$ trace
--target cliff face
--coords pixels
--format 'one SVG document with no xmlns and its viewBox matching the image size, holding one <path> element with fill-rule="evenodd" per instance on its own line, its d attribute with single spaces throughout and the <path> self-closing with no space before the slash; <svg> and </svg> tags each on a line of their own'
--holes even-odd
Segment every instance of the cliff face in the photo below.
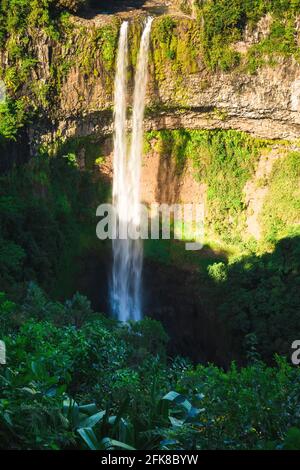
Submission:
<svg viewBox="0 0 300 470">
<path fill-rule="evenodd" d="M 283 62 L 276 67 L 267 67 L 260 70 L 256 76 L 235 73 L 231 74 L 218 73 L 210 74 L 204 69 L 196 73 L 186 75 L 181 85 L 184 95 L 184 106 L 173 99 L 178 93 L 172 81 L 167 79 L 158 85 L 152 77 L 150 81 L 147 101 L 150 111 L 145 124 L 146 130 L 189 128 L 190 129 L 234 129 L 248 132 L 257 137 L 269 139 L 297 139 L 300 134 L 300 66 L 292 60 Z M 56 111 L 53 117 L 54 126 L 50 131 L 45 124 L 41 129 L 32 127 L 34 141 L 55 136 L 56 131 L 63 137 L 95 135 L 99 137 L 112 133 L 112 95 L 100 77 L 85 78 L 76 65 L 70 72 L 62 88 Z"/>
<path fill-rule="evenodd" d="M 298 150 L 300 131 L 300 63 L 296 52 L 268 54 L 264 40 L 268 40 L 274 19 L 269 14 L 262 17 L 254 27 L 246 26 L 242 35 L 223 50 L 217 50 L 219 67 L 215 67 L 203 30 L 203 22 L 191 7 L 155 18 L 152 28 L 145 124 L 146 131 L 207 130 L 229 130 L 242 131 L 256 138 L 271 140 L 267 158 L 260 147 L 257 154 L 247 153 L 245 162 L 239 162 L 239 154 L 235 154 L 235 170 L 245 163 L 246 170 L 241 179 L 228 181 L 228 185 L 238 185 L 238 194 L 226 194 L 227 204 L 219 201 L 217 209 L 209 200 L 210 221 L 219 219 L 235 231 L 243 217 L 243 226 L 250 235 L 260 238 L 259 214 L 263 208 L 273 164 L 280 156 L 285 157 L 287 150 Z M 27 49 L 29 59 L 21 60 L 13 58 L 14 45 L 20 41 L 20 37 L 10 36 L 0 58 L 6 81 L 11 90 L 34 108 L 35 116 L 27 125 L 32 156 L 42 145 L 54 152 L 75 152 L 81 168 L 99 169 L 101 174 L 110 180 L 112 175 L 113 92 L 119 27 L 123 19 L 130 19 L 129 86 L 129 103 L 132 95 L 135 68 L 143 21 L 152 8 L 161 8 L 163 2 L 150 0 L 145 3 L 145 10 L 121 11 L 112 15 L 91 14 L 84 17 L 70 17 L 60 25 L 59 39 L 41 29 L 29 35 Z M 195 170 L 193 161 L 186 158 L 183 168 L 179 171 L 173 154 L 177 144 L 167 151 L 156 148 L 156 136 L 152 140 L 144 157 L 142 177 L 142 194 L 144 202 L 206 202 L 207 187 L 226 179 L 226 169 L 212 182 L 202 175 L 209 169 Z M 195 154 L 207 155 L 211 158 L 231 141 L 235 136 L 229 135 L 228 143 L 224 136 L 213 144 L 217 149 L 199 141 Z M 300 18 L 293 22 L 294 43 L 300 45 Z M 232 198 L 238 199 L 238 209 L 228 209 Z M 184 145 L 196 136 L 182 136 Z M 249 145 L 239 136 L 237 146 Z M 162 146 L 170 146 L 172 134 Z M 214 197 L 221 200 L 223 188 Z M 90 153 L 89 144 L 97 148 Z"/>
<path fill-rule="evenodd" d="M 253 29 L 246 27 L 242 38 L 231 45 L 229 51 L 239 51 L 240 60 L 237 66 L 212 69 L 207 63 L 199 20 L 192 17 L 191 12 L 183 13 L 179 10 L 170 16 L 163 15 L 155 19 L 152 32 L 145 126 L 146 131 L 189 129 L 188 130 L 230 130 L 242 131 L 256 138 L 271 140 L 267 157 L 261 149 L 243 181 L 239 194 L 233 196 L 239 199 L 240 209 L 231 213 L 225 207 L 221 216 L 209 200 L 210 221 L 220 218 L 233 227 L 231 235 L 244 220 L 240 231 L 257 239 L 261 236 L 260 216 L 268 190 L 268 185 L 274 162 L 287 154 L 286 148 L 298 150 L 300 131 L 300 64 L 292 54 L 280 55 L 267 59 L 261 56 L 258 67 L 249 69 L 249 52 L 268 36 L 273 21 L 270 16 L 263 17 Z M 42 32 L 31 37 L 30 44 L 31 54 L 38 60 L 30 72 L 26 86 L 31 85 L 28 97 L 35 102 L 38 114 L 28 128 L 31 152 L 35 154 L 40 146 L 51 148 L 54 153 L 59 149 L 76 153 L 81 168 L 99 169 L 101 175 L 110 181 L 112 177 L 113 90 L 119 26 L 122 20 L 131 17 L 127 12 L 113 15 L 95 15 L 88 18 L 71 17 L 62 29 L 59 41 Z M 187 158 L 183 168 L 179 172 L 171 152 L 157 151 L 155 136 L 144 156 L 142 176 L 142 197 L 145 202 L 185 203 L 200 202 L 206 203 L 208 186 L 212 183 L 199 176 L 193 162 Z M 129 102 L 131 101 L 136 60 L 145 12 L 136 11 L 131 20 L 130 28 Z M 1 60 L 6 71 L 12 67 L 8 47 Z M 199 155 L 217 151 L 198 147 Z M 90 143 L 98 149 L 88 156 Z M 284 144 L 278 144 L 277 140 L 285 140 Z M 34 95 L 33 86 L 39 91 Z M 98 157 L 100 164 L 94 165 Z M 299 24 L 296 29 L 299 36 Z"/>
<path fill-rule="evenodd" d="M 171 36 L 164 41 L 161 17 L 154 22 L 150 64 L 150 75 L 147 99 L 147 113 L 145 125 L 147 130 L 187 128 L 192 129 L 234 129 L 247 132 L 257 137 L 269 139 L 298 139 L 300 132 L 300 64 L 292 57 L 278 57 L 275 64 L 261 66 L 251 74 L 242 67 L 234 68 L 232 72 L 210 71 L 205 65 L 201 48 L 201 39 L 194 19 L 178 16 L 173 20 Z M 46 104 L 40 104 L 40 117 L 30 128 L 30 138 L 33 153 L 40 142 L 50 142 L 60 138 L 91 136 L 98 138 L 112 133 L 112 113 L 114 62 L 120 18 L 97 15 L 92 19 L 72 19 L 70 29 L 64 39 L 64 44 L 54 42 L 41 33 L 31 45 L 33 55 L 37 57 L 37 63 L 32 72 L 31 80 L 41 87 L 52 82 L 56 89 Z M 130 80 L 132 84 L 142 20 L 138 18 L 131 27 Z M 246 31 L 245 40 L 232 46 L 245 54 L 252 43 L 259 40 L 263 32 L 258 29 L 251 34 Z M 2 63 L 6 68 L 10 61 L 2 53 Z"/>
<path fill-rule="evenodd" d="M 299 137 L 300 123 L 300 65 L 292 62 L 286 63 L 284 62 L 275 68 L 265 68 L 260 70 L 256 76 L 249 76 L 245 74 L 234 73 L 229 75 L 222 73 L 209 74 L 203 70 L 198 73 L 187 76 L 184 85 L 186 92 L 187 106 L 189 110 L 178 116 L 167 115 L 164 123 L 165 127 L 179 127 L 212 129 L 213 128 L 231 128 L 248 132 L 256 136 L 271 139 L 291 139 Z M 170 103 L 172 96 L 172 87 L 171 83 L 165 83 L 160 90 L 160 95 L 163 103 Z M 158 117 L 154 125 L 163 126 L 162 118 Z"/>
</svg>

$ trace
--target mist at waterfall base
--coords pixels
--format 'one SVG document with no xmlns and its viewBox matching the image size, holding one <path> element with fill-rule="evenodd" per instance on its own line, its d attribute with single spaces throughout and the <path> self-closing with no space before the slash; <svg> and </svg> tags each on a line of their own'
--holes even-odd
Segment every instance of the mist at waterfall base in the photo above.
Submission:
<svg viewBox="0 0 300 470">
<path fill-rule="evenodd" d="M 125 322 L 130 320 L 137 321 L 142 318 L 141 300 L 142 280 L 143 250 L 142 240 L 129 238 L 129 233 L 135 233 L 139 228 L 141 222 L 140 203 L 140 188 L 141 166 L 143 134 L 143 123 L 145 107 L 145 100 L 148 72 L 148 58 L 152 18 L 148 18 L 142 34 L 136 69 L 133 102 L 132 125 L 131 143 L 128 147 L 128 136 L 126 130 L 127 98 L 128 39 L 129 22 L 123 22 L 120 31 L 115 82 L 114 127 L 114 148 L 113 203 L 117 219 L 117 235 L 112 244 L 112 251 L 113 255 L 111 289 L 110 293 L 112 313 L 118 320 Z M 120 234 L 128 234 L 125 239 L 121 239 Z"/>
</svg>

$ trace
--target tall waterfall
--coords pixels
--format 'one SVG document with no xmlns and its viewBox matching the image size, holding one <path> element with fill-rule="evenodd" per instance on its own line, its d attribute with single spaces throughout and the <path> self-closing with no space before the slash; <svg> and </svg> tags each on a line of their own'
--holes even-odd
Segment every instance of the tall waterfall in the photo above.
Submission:
<svg viewBox="0 0 300 470">
<path fill-rule="evenodd" d="M 130 149 L 127 145 L 126 126 L 126 99 L 128 52 L 128 21 L 122 24 L 120 33 L 115 84 L 115 120 L 114 153 L 113 203 L 117 219 L 117 235 L 113 242 L 112 304 L 113 313 L 120 321 L 137 320 L 142 318 L 141 305 L 141 286 L 143 255 L 143 249 L 142 242 L 138 235 L 141 222 L 140 205 L 140 186 L 143 131 L 143 122 L 145 106 L 145 99 L 148 70 L 148 58 L 151 28 L 153 18 L 148 18 L 142 35 L 136 70 L 132 120 L 132 132 Z"/>
</svg>

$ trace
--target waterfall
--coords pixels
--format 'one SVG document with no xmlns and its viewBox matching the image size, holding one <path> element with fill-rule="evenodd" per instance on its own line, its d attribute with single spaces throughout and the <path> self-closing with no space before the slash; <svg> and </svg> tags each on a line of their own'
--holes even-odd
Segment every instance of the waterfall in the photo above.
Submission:
<svg viewBox="0 0 300 470">
<path fill-rule="evenodd" d="M 117 235 L 113 243 L 113 258 L 112 291 L 111 296 L 113 313 L 121 321 L 140 320 L 142 316 L 141 307 L 141 287 L 143 256 L 143 250 L 142 241 L 138 236 L 141 221 L 140 206 L 140 186 L 143 133 L 143 122 L 145 106 L 145 100 L 148 70 L 148 57 L 152 19 L 148 18 L 142 35 L 136 70 L 132 119 L 132 132 L 130 149 L 128 151 L 126 133 L 126 97 L 128 54 L 128 21 L 122 24 L 120 33 L 115 84 L 115 111 L 114 160 L 113 203 L 117 219 Z"/>
<path fill-rule="evenodd" d="M 113 204 L 118 220 L 118 231 L 126 229 L 127 210 L 126 159 L 126 148 L 127 144 L 126 135 L 126 99 L 127 77 L 128 53 L 128 22 L 123 22 L 121 26 L 118 49 L 114 94 L 114 158 L 113 165 L 114 169 L 113 184 Z M 128 240 L 113 239 L 113 261 L 112 284 L 111 300 L 113 313 L 120 319 L 121 313 L 127 305 L 128 301 L 127 294 L 127 278 L 126 274 L 129 268 L 128 247 Z"/>
</svg>

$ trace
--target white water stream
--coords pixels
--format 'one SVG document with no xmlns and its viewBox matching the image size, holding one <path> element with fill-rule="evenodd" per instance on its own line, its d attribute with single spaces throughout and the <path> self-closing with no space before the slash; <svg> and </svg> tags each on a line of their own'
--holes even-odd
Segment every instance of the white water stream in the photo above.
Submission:
<svg viewBox="0 0 300 470">
<path fill-rule="evenodd" d="M 141 301 L 143 253 L 142 240 L 138 237 L 141 221 L 140 202 L 140 187 L 143 132 L 143 123 L 145 107 L 145 100 L 148 72 L 148 58 L 152 18 L 148 18 L 142 35 L 136 70 L 133 104 L 131 145 L 129 149 L 126 131 L 126 115 L 128 48 L 128 22 L 124 22 L 121 27 L 120 33 L 115 84 L 115 103 L 114 166 L 113 189 L 113 203 L 117 220 L 117 235 L 113 242 L 113 265 L 111 298 L 113 313 L 119 320 L 125 322 L 129 320 L 136 321 L 142 319 Z"/>
</svg>

